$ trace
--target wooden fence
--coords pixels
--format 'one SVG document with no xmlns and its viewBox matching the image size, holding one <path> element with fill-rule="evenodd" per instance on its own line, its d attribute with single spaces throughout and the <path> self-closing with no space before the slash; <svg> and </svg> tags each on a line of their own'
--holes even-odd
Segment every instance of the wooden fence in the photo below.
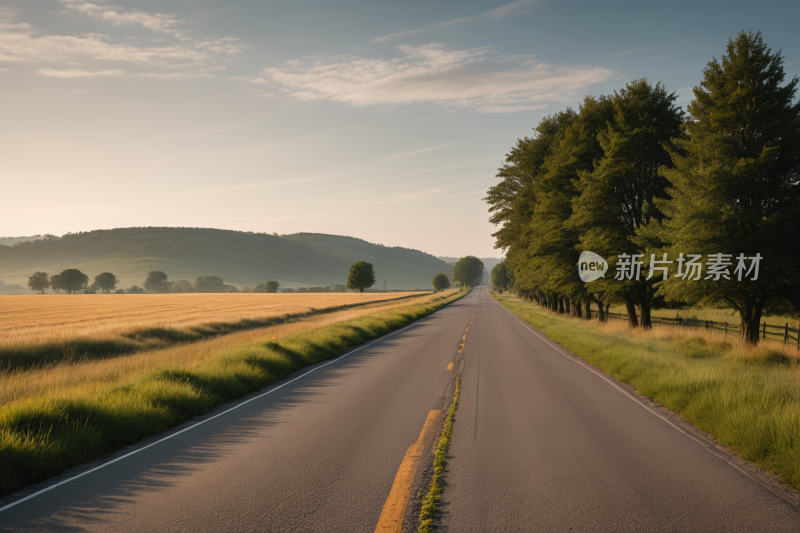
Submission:
<svg viewBox="0 0 800 533">
<path fill-rule="evenodd" d="M 683 318 L 676 315 L 676 318 L 656 317 L 651 317 L 651 322 L 653 326 L 677 326 L 710 329 L 714 329 L 724 331 L 726 335 L 729 333 L 740 333 L 740 324 L 707 320 L 694 318 Z M 798 328 L 790 328 L 788 321 L 784 326 L 778 325 L 772 325 L 764 322 L 761 328 L 761 338 L 781 341 L 785 344 L 794 343 L 800 351 L 800 324 Z M 628 320 L 629 318 L 626 313 L 607 313 L 608 318 Z"/>
</svg>

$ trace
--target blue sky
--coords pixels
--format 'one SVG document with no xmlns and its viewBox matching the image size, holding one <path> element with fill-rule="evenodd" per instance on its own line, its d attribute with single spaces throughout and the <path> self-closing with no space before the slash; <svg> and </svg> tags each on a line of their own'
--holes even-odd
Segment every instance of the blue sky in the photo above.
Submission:
<svg viewBox="0 0 800 533">
<path fill-rule="evenodd" d="M 237 1 L 85 2 L 66 0 L 5 1 L 0 9 L 0 95 L 4 104 L 0 138 L 2 202 L 0 237 L 148 225 L 193 226 L 285 233 L 304 231 L 349 235 L 380 243 L 415 248 L 439 255 L 497 256 L 483 199 L 507 150 L 545 115 L 578 103 L 586 94 L 606 94 L 641 76 L 664 83 L 685 107 L 707 61 L 724 54 L 727 41 L 740 30 L 761 31 L 769 47 L 784 54 L 787 79 L 800 74 L 800 2 L 640 2 L 542 1 L 497 2 L 413 1 Z"/>
</svg>

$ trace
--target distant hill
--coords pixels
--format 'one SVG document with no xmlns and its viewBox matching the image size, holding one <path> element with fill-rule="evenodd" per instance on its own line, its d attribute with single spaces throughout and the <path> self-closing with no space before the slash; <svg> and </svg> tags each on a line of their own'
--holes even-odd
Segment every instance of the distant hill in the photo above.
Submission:
<svg viewBox="0 0 800 533">
<path fill-rule="evenodd" d="M 452 266 L 432 255 L 416 250 L 399 247 L 390 247 L 372 244 L 358 238 L 312 233 L 298 233 L 283 236 L 283 238 L 304 244 L 324 253 L 328 253 L 344 260 L 349 265 L 361 260 L 372 263 L 376 272 L 376 288 L 382 288 L 385 279 L 388 289 L 411 288 L 429 288 L 433 277 L 442 271 L 452 278 Z"/>
<path fill-rule="evenodd" d="M 18 242 L 12 246 L 0 246 L 0 278 L 8 284 L 26 285 L 28 277 L 35 271 L 43 271 L 53 274 L 67 268 L 78 268 L 91 277 L 108 270 L 120 278 L 120 287 L 126 288 L 134 284 L 141 286 L 149 270 L 161 270 L 168 274 L 170 280 L 186 279 L 192 281 L 200 275 L 219 275 L 229 284 L 254 286 L 269 279 L 277 280 L 284 287 L 309 286 L 323 286 L 332 283 L 345 283 L 350 266 L 359 259 L 373 263 L 382 289 L 383 280 L 388 279 L 388 289 L 429 288 L 433 276 L 440 272 L 451 273 L 452 267 L 443 261 L 419 251 L 401 248 L 390 248 L 349 237 L 302 233 L 280 237 L 268 234 L 201 228 L 144 227 L 101 230 L 71 234 L 55 239 Z"/>
</svg>

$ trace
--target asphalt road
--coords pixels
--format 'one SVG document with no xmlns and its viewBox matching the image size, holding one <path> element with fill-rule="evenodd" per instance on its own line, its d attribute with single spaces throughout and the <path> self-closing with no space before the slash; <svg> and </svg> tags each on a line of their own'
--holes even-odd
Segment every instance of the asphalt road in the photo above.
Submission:
<svg viewBox="0 0 800 533">
<path fill-rule="evenodd" d="M 374 531 L 403 459 L 417 439 L 432 410 L 447 410 L 446 392 L 460 366 L 448 371 L 474 312 L 463 353 L 462 393 L 448 462 L 439 528 L 446 531 L 705 531 L 800 531 L 800 512 L 780 498 L 782 489 L 768 486 L 769 477 L 749 470 L 657 409 L 633 397 L 609 378 L 580 363 L 527 328 L 478 288 L 466 297 L 407 328 L 341 358 L 297 374 L 297 380 L 283 382 L 173 430 L 166 441 L 160 435 L 99 462 L 74 470 L 5 499 L 0 507 L 79 474 L 86 474 L 0 513 L 0 529 L 24 531 L 340 531 L 347 532 Z M 92 472 L 111 458 L 118 461 Z"/>
<path fill-rule="evenodd" d="M 447 483 L 442 502 L 441 531 L 457 532 L 518 531 L 567 532 L 800 532 L 800 512 L 769 490 L 770 479 L 718 449 L 662 410 L 635 399 L 613 380 L 584 364 L 528 329 L 479 288 L 474 322 L 466 347 L 461 397 L 445 478 Z"/>
</svg>

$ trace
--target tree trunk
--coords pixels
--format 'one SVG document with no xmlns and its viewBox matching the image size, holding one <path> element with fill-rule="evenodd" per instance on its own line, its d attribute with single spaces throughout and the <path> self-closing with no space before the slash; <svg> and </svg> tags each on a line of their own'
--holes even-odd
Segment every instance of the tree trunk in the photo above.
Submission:
<svg viewBox="0 0 800 533">
<path fill-rule="evenodd" d="M 645 329 L 652 329 L 651 316 L 651 312 L 652 294 L 646 282 L 642 282 L 637 285 L 637 293 L 640 304 L 641 318 L 641 326 Z"/>
<path fill-rule="evenodd" d="M 759 343 L 760 335 L 761 321 L 764 299 L 757 299 L 745 298 L 744 314 L 740 311 L 742 337 L 748 344 L 756 345 Z"/>
<path fill-rule="evenodd" d="M 585 317 L 587 320 L 591 320 L 591 299 L 587 299 L 584 301 L 585 305 Z"/>
<path fill-rule="evenodd" d="M 575 306 L 575 316 L 578 318 L 582 318 L 582 309 L 581 302 L 582 302 L 579 298 L 575 303 L 574 308 Z"/>
<path fill-rule="evenodd" d="M 600 322 L 605 322 L 606 320 L 606 315 L 604 312 L 603 302 L 599 301 L 598 303 L 597 301 L 598 307 L 598 317 Z"/>
<path fill-rule="evenodd" d="M 564 297 L 560 297 L 559 299 L 558 297 L 558 313 L 563 314 L 565 313 Z"/>
<path fill-rule="evenodd" d="M 633 301 L 628 297 L 624 297 L 624 300 L 629 319 L 629 325 L 634 328 L 639 326 L 635 305 Z"/>
<path fill-rule="evenodd" d="M 566 297 L 563 297 L 564 302 L 565 312 L 567 314 L 571 314 L 571 308 L 570 301 L 569 297 L 564 296 Z"/>
</svg>

